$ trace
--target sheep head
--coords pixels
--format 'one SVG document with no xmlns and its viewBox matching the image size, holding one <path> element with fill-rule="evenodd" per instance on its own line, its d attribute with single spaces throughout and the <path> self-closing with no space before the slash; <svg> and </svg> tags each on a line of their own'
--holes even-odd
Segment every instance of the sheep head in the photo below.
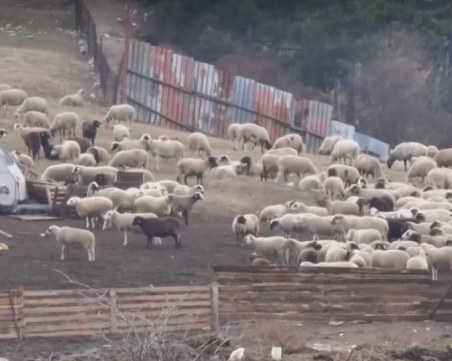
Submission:
<svg viewBox="0 0 452 361">
<path fill-rule="evenodd" d="M 238 217 L 237 215 L 237 223 L 240 224 L 245 225 L 246 223 L 246 219 L 243 215 L 239 215 Z"/>
<path fill-rule="evenodd" d="M 40 234 L 41 237 L 46 237 L 54 234 L 61 228 L 56 225 L 50 225 L 45 232 Z"/>
<path fill-rule="evenodd" d="M 67 206 L 76 206 L 78 202 L 81 198 L 80 197 L 72 196 L 74 197 L 70 197 L 66 203 Z"/>
<path fill-rule="evenodd" d="M 6 135 L 8 135 L 8 133 L 4 128 L 0 128 L 0 138 Z"/>
<path fill-rule="evenodd" d="M 432 228 L 429 233 L 429 235 L 433 236 L 442 235 L 443 233 L 443 231 L 439 228 Z"/>
<path fill-rule="evenodd" d="M 139 225 L 143 224 L 144 220 L 144 218 L 139 216 L 138 216 L 134 218 L 132 224 L 133 225 Z"/>
<path fill-rule="evenodd" d="M 193 201 L 195 202 L 201 200 L 205 199 L 204 198 L 203 194 L 199 192 L 197 192 L 193 194 L 192 197 Z"/>
<path fill-rule="evenodd" d="M 208 166 L 209 168 L 213 168 L 218 166 L 218 159 L 215 157 L 210 156 L 207 158 Z"/>
<path fill-rule="evenodd" d="M 272 230 L 279 225 L 279 221 L 275 219 L 274 219 L 270 221 L 269 229 Z"/>
<path fill-rule="evenodd" d="M 94 120 L 92 123 L 92 125 L 95 129 L 99 127 L 101 127 L 99 126 L 103 123 L 102 122 L 98 120 Z"/>
<path fill-rule="evenodd" d="M 110 149 L 112 152 L 120 149 L 120 142 L 112 142 Z"/>
<path fill-rule="evenodd" d="M 298 211 L 302 212 L 306 211 L 306 207 L 304 203 L 297 201 L 295 202 L 291 202 L 290 206 L 289 207 L 290 211 Z"/>
<path fill-rule="evenodd" d="M 389 157 L 386 163 L 388 168 L 390 169 L 394 163 L 395 161 L 395 159 L 392 153 L 392 150 L 391 152 L 390 150 Z"/>
<path fill-rule="evenodd" d="M 435 221 L 431 223 L 430 228 L 431 229 L 436 228 L 440 228 L 442 224 L 441 223 L 440 221 Z"/>
<path fill-rule="evenodd" d="M 330 222 L 332 225 L 336 225 L 342 223 L 345 219 L 343 215 L 338 215 L 334 216 Z"/>
</svg>

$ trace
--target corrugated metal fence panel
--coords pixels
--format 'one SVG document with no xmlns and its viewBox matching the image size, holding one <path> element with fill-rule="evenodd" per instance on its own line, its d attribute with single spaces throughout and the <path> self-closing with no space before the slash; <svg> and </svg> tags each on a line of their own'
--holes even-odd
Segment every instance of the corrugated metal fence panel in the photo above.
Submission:
<svg viewBox="0 0 452 361">
<path fill-rule="evenodd" d="M 354 139 L 359 145 L 361 150 L 364 151 L 367 149 L 368 149 L 370 136 L 369 138 L 369 136 L 355 131 L 354 135 Z"/>
<path fill-rule="evenodd" d="M 341 122 L 335 120 L 331 120 L 330 134 L 328 135 L 339 135 L 346 139 L 354 139 L 355 130 L 355 126 L 351 125 Z"/>
<path fill-rule="evenodd" d="M 389 156 L 389 145 L 377 139 L 373 138 L 369 138 L 369 150 L 378 155 L 381 160 L 386 162 Z"/>
<path fill-rule="evenodd" d="M 307 124 L 307 130 L 315 133 L 319 135 L 324 137 L 330 134 L 330 124 L 332 112 L 332 106 L 316 101 L 311 100 L 309 103 L 309 114 Z"/>
<path fill-rule="evenodd" d="M 306 129 L 307 127 L 309 115 L 309 100 L 304 99 L 300 99 L 295 102 L 295 106 L 293 121 L 292 123 L 292 127 L 302 129 Z"/>
<path fill-rule="evenodd" d="M 255 96 L 256 86 L 257 83 L 254 80 L 238 76 L 236 76 L 234 80 L 231 99 L 233 104 L 233 106 L 230 112 L 230 123 L 253 123 L 256 117 L 251 111 L 253 108 L 253 104 Z"/>
<path fill-rule="evenodd" d="M 226 104 L 230 103 L 232 94 L 232 90 L 234 82 L 234 76 L 228 73 L 223 71 L 218 71 L 219 78 L 219 82 L 216 91 L 216 96 L 219 101 L 213 103 L 213 118 L 211 122 L 211 128 L 210 132 L 215 135 L 223 138 L 227 136 L 227 130 L 229 125 L 230 119 L 230 107 Z"/>
<path fill-rule="evenodd" d="M 320 147 L 323 141 L 323 139 L 324 138 L 311 135 L 308 134 L 305 141 L 306 147 L 308 153 L 317 154 Z"/>
</svg>

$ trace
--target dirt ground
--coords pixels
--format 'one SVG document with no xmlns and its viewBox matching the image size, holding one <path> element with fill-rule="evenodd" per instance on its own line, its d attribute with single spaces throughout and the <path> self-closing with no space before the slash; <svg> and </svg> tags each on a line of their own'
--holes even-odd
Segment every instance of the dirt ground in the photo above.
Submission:
<svg viewBox="0 0 452 361">
<path fill-rule="evenodd" d="M 161 247 L 146 251 L 144 236 L 132 233 L 127 247 L 122 247 L 122 235 L 113 229 L 106 231 L 96 230 L 96 262 L 88 264 L 85 253 L 72 248 L 66 261 L 59 262 L 59 252 L 54 239 L 38 237 L 52 223 L 83 227 L 85 221 L 77 220 L 24 222 L 7 217 L 1 217 L 0 227 L 14 236 L 13 240 L 2 240 L 10 246 L 10 251 L 0 253 L 0 289 L 22 287 L 29 289 L 54 289 L 71 287 L 56 270 L 60 270 L 78 281 L 97 287 L 124 287 L 128 286 L 204 284 L 213 280 L 212 267 L 216 265 L 245 265 L 250 251 L 236 245 L 230 229 L 233 216 L 247 212 L 257 212 L 266 205 L 284 202 L 291 199 L 312 203 L 309 195 L 282 184 L 264 183 L 252 178 L 240 177 L 234 182 L 205 179 L 206 199 L 195 205 L 188 227 L 183 227 L 182 248 L 176 250 L 172 241 L 165 241 Z M 97 88 L 98 80 L 89 64 L 89 60 L 78 54 L 77 40 L 73 31 L 73 13 L 68 1 L 47 1 L 33 2 L 20 13 L 16 8 L 17 1 L 4 1 L 0 2 L 0 83 L 7 83 L 26 90 L 29 95 L 44 96 L 51 105 L 51 117 L 65 109 L 56 105 L 59 98 L 80 88 L 85 88 L 90 96 L 85 107 L 77 110 L 83 119 L 102 119 L 106 109 Z M 368 325 L 298 325 L 299 338 L 314 348 L 320 349 L 326 345 L 345 344 L 349 346 L 365 343 L 416 344 L 426 345 L 433 339 L 443 345 L 450 337 L 449 325 L 434 323 L 402 323 L 391 325 L 375 323 Z M 10 342 L 0 343 L 0 357 L 7 357 L 11 360 L 60 360 L 64 354 L 82 354 L 92 350 L 108 350 L 103 340 L 73 340 Z M 21 138 L 12 131 L 13 121 L 10 114 L 0 117 L 0 127 L 5 127 L 10 133 L 4 141 L 10 148 L 25 151 Z M 185 140 L 186 134 L 148 126 L 138 123 L 133 129 L 133 136 L 138 137 L 147 132 L 156 137 L 163 134 Z M 246 153 L 232 151 L 229 142 L 211 138 L 215 155 L 228 154 L 234 159 L 238 159 Z M 108 32 L 114 25 L 115 13 L 100 0 L 92 2 L 99 9 L 104 9 L 103 17 L 110 20 L 101 31 Z M 157 179 L 175 179 L 175 163 L 162 163 L 162 169 L 155 173 Z M 111 131 L 102 127 L 96 143 L 107 148 L 111 141 Z M 318 169 L 324 169 L 330 164 L 327 157 L 311 156 Z M 386 172 L 391 180 L 401 180 L 403 175 L 400 168 Z M 35 170 L 42 172 L 51 162 L 44 160 L 37 160 Z M 260 153 L 254 150 L 253 158 L 258 160 Z M 91 356 L 71 359 L 91 360 Z M 263 235 L 271 233 L 264 225 Z"/>
</svg>

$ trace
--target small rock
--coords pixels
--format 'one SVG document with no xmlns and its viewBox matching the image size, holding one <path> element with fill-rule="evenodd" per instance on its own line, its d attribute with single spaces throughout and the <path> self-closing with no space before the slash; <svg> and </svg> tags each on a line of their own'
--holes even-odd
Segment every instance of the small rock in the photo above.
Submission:
<svg viewBox="0 0 452 361">
<path fill-rule="evenodd" d="M 34 38 L 34 35 L 29 35 L 26 37 L 30 39 Z"/>
<path fill-rule="evenodd" d="M 117 22 L 122 23 L 123 21 L 123 19 L 119 17 L 117 17 L 116 20 Z"/>
<path fill-rule="evenodd" d="M 342 321 L 329 321 L 328 324 L 332 326 L 339 326 L 344 324 L 344 322 Z"/>
<path fill-rule="evenodd" d="M 369 320 L 353 320 L 348 322 L 348 323 L 352 325 L 361 324 L 368 324 L 373 322 Z"/>
<path fill-rule="evenodd" d="M 96 98 L 96 95 L 93 93 L 92 94 L 91 92 L 90 97 L 94 99 Z"/>
</svg>

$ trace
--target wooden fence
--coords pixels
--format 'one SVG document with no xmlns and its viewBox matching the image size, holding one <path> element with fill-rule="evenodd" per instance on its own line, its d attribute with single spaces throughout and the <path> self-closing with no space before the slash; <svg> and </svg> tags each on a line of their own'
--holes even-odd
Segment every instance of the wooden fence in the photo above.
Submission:
<svg viewBox="0 0 452 361">
<path fill-rule="evenodd" d="M 166 331 L 189 330 L 207 330 L 217 327 L 212 306 L 217 303 L 212 301 L 212 297 L 216 295 L 215 286 L 190 286 L 188 287 L 153 287 L 86 290 L 47 290 L 41 291 L 17 289 L 0 292 L 0 339 L 11 339 L 29 337 L 97 336 L 104 334 L 117 334 L 126 333 L 132 330 L 150 332 L 160 330 Z"/>
<path fill-rule="evenodd" d="M 300 271 L 296 269 L 258 269 L 247 267 L 216 267 L 215 271 L 219 289 L 219 322 L 267 320 L 343 321 L 360 320 L 393 322 L 394 321 L 417 321 L 430 319 L 452 321 L 452 296 L 448 296 L 440 302 L 449 287 L 443 282 L 432 282 L 427 271 L 381 269 L 355 269 L 311 268 Z"/>
</svg>

